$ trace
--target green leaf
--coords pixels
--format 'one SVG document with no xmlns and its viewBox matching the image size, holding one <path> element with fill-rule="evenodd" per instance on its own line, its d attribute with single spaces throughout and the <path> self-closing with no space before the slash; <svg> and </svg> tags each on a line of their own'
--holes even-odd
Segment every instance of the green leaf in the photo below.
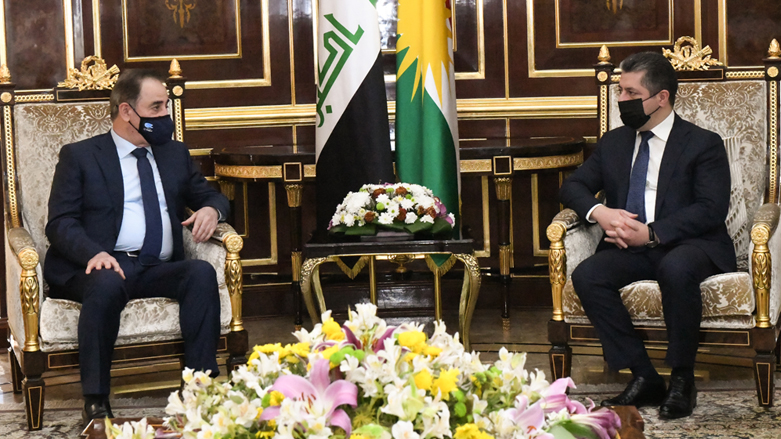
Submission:
<svg viewBox="0 0 781 439">
<path fill-rule="evenodd" d="M 595 439 L 599 439 L 599 437 L 590 427 L 573 422 L 570 420 L 565 420 L 555 425 L 562 427 L 574 436 L 578 438 Z"/>
<path fill-rule="evenodd" d="M 329 233 L 332 234 L 341 234 L 345 233 L 348 229 L 346 225 L 340 224 L 341 225 L 333 226 L 330 230 L 329 228 Z"/>
<path fill-rule="evenodd" d="M 556 439 L 577 439 L 576 437 L 560 424 L 556 424 L 549 429 L 548 433 L 552 434 Z"/>
<path fill-rule="evenodd" d="M 454 409 L 455 414 L 459 417 L 463 417 L 465 416 L 467 412 L 466 406 L 463 402 L 459 402 L 455 404 Z"/>
<path fill-rule="evenodd" d="M 434 226 L 430 223 L 426 223 L 422 222 L 418 219 L 413 223 L 406 226 L 406 230 L 414 234 L 422 232 L 430 229 Z"/>
<path fill-rule="evenodd" d="M 436 218 L 432 227 L 431 234 L 436 235 L 448 233 L 448 234 L 452 233 L 452 226 L 447 221 L 442 218 Z"/>
<path fill-rule="evenodd" d="M 377 230 L 375 224 L 371 223 L 372 224 L 367 224 L 363 226 L 356 226 L 347 228 L 345 235 L 350 236 L 356 236 L 375 235 Z"/>
</svg>

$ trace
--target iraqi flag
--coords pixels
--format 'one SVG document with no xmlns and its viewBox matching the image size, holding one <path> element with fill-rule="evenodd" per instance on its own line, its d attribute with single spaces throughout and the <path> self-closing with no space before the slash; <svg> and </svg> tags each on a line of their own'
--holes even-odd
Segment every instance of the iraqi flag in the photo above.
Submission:
<svg viewBox="0 0 781 439">
<path fill-rule="evenodd" d="M 381 47 L 376 0 L 319 0 L 318 69 L 318 92 L 316 110 L 316 164 L 317 228 L 322 232 L 327 228 L 337 206 L 350 191 L 358 191 L 363 184 L 394 182 L 393 161 L 390 144 L 387 105 L 381 58 Z"/>
<path fill-rule="evenodd" d="M 428 187 L 456 217 L 454 232 L 455 237 L 460 236 L 460 185 L 457 117 L 452 42 L 452 23 L 451 2 L 447 0 L 399 0 L 397 30 L 396 133 L 395 141 L 396 168 L 400 181 L 419 184 Z"/>
</svg>

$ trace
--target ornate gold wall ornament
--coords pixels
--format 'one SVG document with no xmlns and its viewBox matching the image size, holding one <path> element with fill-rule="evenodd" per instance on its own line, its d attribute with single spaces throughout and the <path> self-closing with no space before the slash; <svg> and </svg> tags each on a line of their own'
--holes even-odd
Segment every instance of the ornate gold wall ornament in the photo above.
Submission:
<svg viewBox="0 0 781 439">
<path fill-rule="evenodd" d="M 7 84 L 11 83 L 11 74 L 9 69 L 7 65 L 3 63 L 0 67 L 0 83 Z"/>
<path fill-rule="evenodd" d="M 183 89 L 181 86 L 177 85 L 172 89 L 172 93 L 176 96 L 178 97 L 182 95 L 184 90 Z"/>
<path fill-rule="evenodd" d="M 773 39 L 770 44 L 768 51 L 768 57 L 772 59 L 776 59 L 780 57 L 781 57 L 781 48 L 777 40 Z"/>
<path fill-rule="evenodd" d="M 460 173 L 476 173 L 491 172 L 493 168 L 492 167 L 492 161 L 489 159 L 477 159 L 473 160 L 460 160 Z"/>
<path fill-rule="evenodd" d="M 79 91 L 86 90 L 97 90 L 112 89 L 117 80 L 120 69 L 115 65 L 107 69 L 106 63 L 102 58 L 95 56 L 87 56 L 82 62 L 80 71 L 74 68 L 68 69 L 67 77 L 65 81 L 58 83 L 58 87 L 73 88 L 78 88 Z"/>
<path fill-rule="evenodd" d="M 0 101 L 1 99 L 3 103 L 10 103 L 13 98 L 12 94 L 8 92 L 3 92 L 0 96 Z"/>
<path fill-rule="evenodd" d="M 608 64 L 611 58 L 609 51 L 609 50 L 606 45 L 602 45 L 600 49 L 598 57 L 599 63 L 600 64 L 605 65 L 603 64 Z"/>
<path fill-rule="evenodd" d="M 183 71 L 182 70 L 180 64 L 176 58 L 175 58 L 171 60 L 171 61 L 169 69 L 169 78 L 175 79 L 179 79 L 183 77 L 182 75 Z"/>
<path fill-rule="evenodd" d="M 673 51 L 666 49 L 662 49 L 663 55 L 669 59 L 676 71 L 687 71 L 708 70 L 710 66 L 715 66 L 724 64 L 715 59 L 711 59 L 710 55 L 713 51 L 708 45 L 700 50 L 699 43 L 693 37 L 683 36 L 676 40 Z"/>
<path fill-rule="evenodd" d="M 778 68 L 776 66 L 772 66 L 768 68 L 767 73 L 770 78 L 774 78 L 778 76 L 779 72 Z"/>
<path fill-rule="evenodd" d="M 268 166 L 240 166 L 215 164 L 215 174 L 224 177 L 230 177 L 246 179 L 282 179 L 282 166 L 278 165 Z"/>
<path fill-rule="evenodd" d="M 180 25 L 182 29 L 185 24 L 189 22 L 191 15 L 190 11 L 196 7 L 196 0 L 165 0 L 166 7 L 173 12 L 173 19 L 175 23 Z"/>
<path fill-rule="evenodd" d="M 604 71 L 600 71 L 597 75 L 597 77 L 598 81 L 603 82 L 605 82 L 608 78 L 608 73 Z"/>
</svg>

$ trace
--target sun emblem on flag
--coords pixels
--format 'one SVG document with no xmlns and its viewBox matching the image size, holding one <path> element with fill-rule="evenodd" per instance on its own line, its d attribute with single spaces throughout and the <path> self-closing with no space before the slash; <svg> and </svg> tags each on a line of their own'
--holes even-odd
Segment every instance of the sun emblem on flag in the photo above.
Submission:
<svg viewBox="0 0 781 439">
<path fill-rule="evenodd" d="M 399 36 L 397 42 L 397 54 L 407 49 L 403 59 L 397 70 L 397 79 L 403 75 L 412 65 L 414 61 L 418 61 L 413 90 L 410 100 L 414 98 L 422 76 L 424 85 L 429 75 L 435 84 L 440 106 L 442 103 L 442 89 L 443 77 L 448 79 L 447 85 L 449 89 L 450 67 L 453 62 L 448 43 L 441 43 L 452 39 L 452 29 L 450 0 L 399 0 L 399 10 L 404 12 L 400 13 L 397 25 L 397 32 Z"/>
</svg>

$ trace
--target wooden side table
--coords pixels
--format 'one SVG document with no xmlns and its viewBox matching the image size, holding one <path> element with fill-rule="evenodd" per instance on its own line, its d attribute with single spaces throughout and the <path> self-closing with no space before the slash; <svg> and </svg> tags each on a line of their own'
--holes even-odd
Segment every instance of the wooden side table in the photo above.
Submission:
<svg viewBox="0 0 781 439">
<path fill-rule="evenodd" d="M 583 148 L 586 141 L 581 137 L 536 137 L 532 138 L 490 138 L 460 143 L 460 166 L 462 175 L 469 174 L 473 175 L 490 176 L 494 181 L 497 200 L 499 235 L 499 257 L 500 281 L 503 285 L 501 318 L 504 330 L 510 330 L 510 310 L 511 263 L 513 251 L 510 226 L 512 213 L 511 207 L 513 176 L 549 170 L 557 170 L 562 171 L 575 168 L 583 162 Z"/>
<path fill-rule="evenodd" d="M 320 313 L 327 309 L 319 279 L 319 266 L 326 262 L 336 262 L 340 257 L 355 256 L 366 258 L 370 271 L 370 299 L 373 304 L 377 304 L 376 286 L 374 272 L 374 261 L 376 256 L 385 255 L 421 255 L 448 254 L 465 265 L 464 280 L 459 309 L 459 332 L 466 350 L 470 350 L 469 334 L 472 317 L 478 297 L 481 280 L 479 267 L 474 254 L 472 240 L 431 240 L 429 241 L 382 242 L 338 242 L 308 243 L 304 245 L 304 260 L 301 273 L 301 291 L 313 324 L 320 322 Z M 450 264 L 446 263 L 440 268 L 430 260 L 428 266 L 434 274 L 435 318 L 441 320 L 441 294 L 440 279 Z M 315 308 L 314 290 L 320 312 Z"/>
</svg>

